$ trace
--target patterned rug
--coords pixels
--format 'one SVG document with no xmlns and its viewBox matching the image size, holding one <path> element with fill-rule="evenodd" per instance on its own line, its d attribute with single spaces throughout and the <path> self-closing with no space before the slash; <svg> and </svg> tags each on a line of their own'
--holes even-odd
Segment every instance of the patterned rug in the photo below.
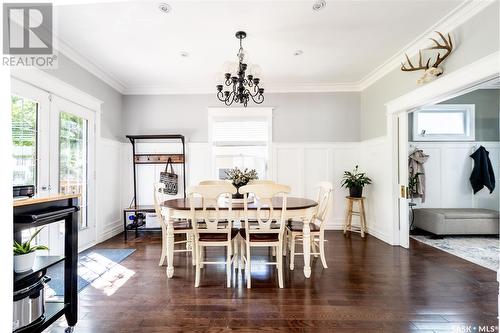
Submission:
<svg viewBox="0 0 500 333">
<path fill-rule="evenodd" d="M 500 246 L 498 237 L 476 236 L 446 236 L 442 239 L 430 239 L 428 236 L 414 235 L 409 236 L 416 240 L 454 255 L 489 269 L 497 271 L 499 266 L 499 260 Z"/>
<path fill-rule="evenodd" d="M 89 249 L 82 252 L 78 255 L 78 274 L 77 278 L 78 282 L 78 292 L 79 292 L 98 278 L 109 272 L 122 261 L 134 252 L 136 249 Z M 47 269 L 47 275 L 51 277 L 51 281 L 48 283 L 49 289 L 49 296 L 64 296 L 64 262 L 61 262 Z"/>
</svg>

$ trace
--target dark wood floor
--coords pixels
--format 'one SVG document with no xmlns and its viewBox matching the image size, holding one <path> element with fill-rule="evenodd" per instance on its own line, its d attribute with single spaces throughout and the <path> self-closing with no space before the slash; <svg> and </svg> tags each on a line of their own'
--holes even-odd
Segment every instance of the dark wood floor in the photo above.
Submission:
<svg viewBox="0 0 500 333">
<path fill-rule="evenodd" d="M 174 279 L 167 279 L 164 267 L 157 266 L 160 253 L 160 235 L 148 233 L 125 243 L 120 235 L 97 246 L 104 248 L 136 248 L 136 252 L 114 268 L 113 278 L 101 279 L 79 293 L 79 321 L 74 332 L 225 332 L 233 330 L 244 332 L 459 332 L 471 325 L 472 332 L 478 332 L 478 326 L 496 326 L 498 310 L 496 273 L 436 249 L 412 240 L 410 250 L 390 246 L 369 235 L 364 241 L 356 234 L 346 238 L 339 231 L 327 233 L 327 255 L 328 269 L 323 269 L 319 258 L 313 261 L 311 279 L 305 279 L 302 272 L 302 258 L 296 257 L 295 271 L 285 270 L 285 289 L 278 289 L 275 268 L 253 265 L 252 289 L 247 291 L 242 276 L 235 277 L 233 288 L 225 288 L 224 266 L 207 266 L 202 274 L 201 288 L 194 288 L 194 272 L 189 255 L 177 253 L 175 259 L 176 268 Z M 61 333 L 65 322 L 60 321 L 48 331 Z M 206 253 L 210 257 L 223 257 L 223 250 Z M 268 256 L 267 250 L 260 250 L 261 259 Z"/>
</svg>

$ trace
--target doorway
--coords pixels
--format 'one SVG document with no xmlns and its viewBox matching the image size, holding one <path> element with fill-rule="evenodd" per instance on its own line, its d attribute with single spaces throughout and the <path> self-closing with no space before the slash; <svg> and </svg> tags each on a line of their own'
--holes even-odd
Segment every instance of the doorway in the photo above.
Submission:
<svg viewBox="0 0 500 333">
<path fill-rule="evenodd" d="M 14 185 L 34 185 L 37 196 L 46 196 L 50 195 L 76 193 L 81 195 L 80 206 L 79 248 L 84 249 L 96 243 L 96 233 L 94 204 L 95 192 L 95 162 L 94 158 L 95 144 L 95 112 L 86 108 L 21 81 L 13 79 L 11 100 L 14 161 L 14 170 L 13 179 Z M 59 255 L 64 253 L 64 229 L 62 222 L 45 228 L 39 235 L 38 242 L 49 245 L 51 255 Z"/>
</svg>

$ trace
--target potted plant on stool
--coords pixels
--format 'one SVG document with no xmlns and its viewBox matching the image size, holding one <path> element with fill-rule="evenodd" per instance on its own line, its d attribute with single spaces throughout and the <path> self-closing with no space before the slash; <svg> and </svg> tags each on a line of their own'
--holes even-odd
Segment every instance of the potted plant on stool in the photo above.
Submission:
<svg viewBox="0 0 500 333">
<path fill-rule="evenodd" d="M 14 270 L 16 273 L 20 273 L 28 271 L 32 269 L 36 256 L 35 250 L 48 250 L 48 247 L 40 245 L 31 246 L 31 243 L 43 228 L 41 228 L 32 235 L 30 239 L 26 242 L 21 243 L 14 241 L 13 249 L 14 259 Z"/>
<path fill-rule="evenodd" d="M 341 182 L 342 187 L 349 188 L 349 197 L 362 198 L 362 193 L 363 187 L 366 185 L 371 184 L 372 180 L 363 173 L 358 171 L 358 166 L 357 164 L 352 172 L 348 171 L 344 171 L 344 174 L 342 178 L 342 184 Z"/>
</svg>

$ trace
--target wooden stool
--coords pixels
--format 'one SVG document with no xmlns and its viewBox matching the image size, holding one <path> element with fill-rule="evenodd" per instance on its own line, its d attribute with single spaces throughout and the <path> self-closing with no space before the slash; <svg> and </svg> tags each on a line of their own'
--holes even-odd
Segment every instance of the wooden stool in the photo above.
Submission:
<svg viewBox="0 0 500 333">
<path fill-rule="evenodd" d="M 363 239 L 366 231 L 367 233 L 366 220 L 364 204 L 365 197 L 358 198 L 346 196 L 347 202 L 346 217 L 343 230 L 345 235 L 348 229 L 351 232 L 360 232 Z M 352 216 L 354 215 L 359 216 L 361 225 L 359 230 L 353 230 L 352 223 Z M 357 203 L 359 211 L 354 211 L 353 206 L 354 208 L 354 203 Z"/>
</svg>

